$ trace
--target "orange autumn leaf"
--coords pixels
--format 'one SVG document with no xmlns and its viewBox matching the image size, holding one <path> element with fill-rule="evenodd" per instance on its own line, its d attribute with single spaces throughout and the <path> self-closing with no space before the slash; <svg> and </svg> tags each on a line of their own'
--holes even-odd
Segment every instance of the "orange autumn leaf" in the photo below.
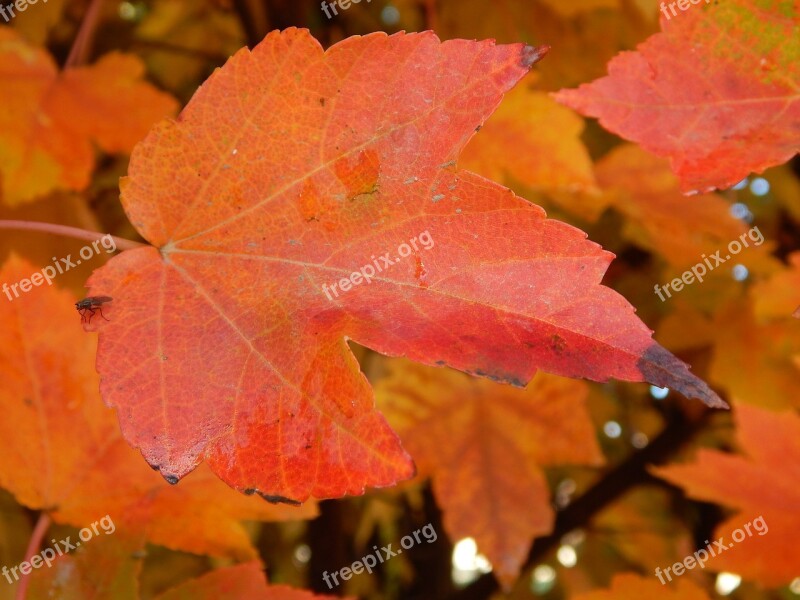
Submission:
<svg viewBox="0 0 800 600">
<path fill-rule="evenodd" d="M 716 407 L 726 406 L 710 388 L 651 338 L 651 333 L 621 296 L 599 283 L 612 257 L 570 225 L 546 219 L 543 211 L 486 179 L 453 167 L 459 152 L 507 91 L 541 55 L 534 47 L 456 40 L 442 43 L 431 33 L 352 37 L 324 52 L 306 30 L 271 32 L 254 51 L 241 50 L 201 88 L 177 120 L 161 122 L 133 153 L 129 175 L 122 185 L 122 201 L 132 223 L 153 246 L 124 252 L 92 275 L 90 296 L 113 296 L 114 302 L 87 329 L 99 331 L 98 365 L 104 401 L 118 409 L 123 434 L 168 481 L 175 483 L 206 458 L 217 475 L 237 489 L 283 503 L 362 493 L 366 486 L 388 486 L 413 475 L 413 464 L 374 405 L 371 390 L 344 340 L 349 339 L 387 355 L 404 355 L 423 364 L 443 364 L 518 385 L 530 380 L 537 370 L 604 381 L 611 377 L 664 385 Z M 355 277 L 343 279 L 366 263 L 378 266 Z M 419 84 L 408 94 L 408 78 Z"/>
<path fill-rule="evenodd" d="M 174 112 L 177 107 L 175 100 L 142 80 L 143 66 L 137 57 L 116 52 L 103 56 L 93 65 L 59 70 L 53 58 L 44 50 L 29 44 L 10 28 L 1 27 L 0 32 L 0 116 L 0 198 L 11 207 L 58 189 L 82 190 L 88 186 L 95 161 L 94 145 L 109 153 L 125 153 L 130 151 L 156 121 Z"/>
<path fill-rule="evenodd" d="M 488 10 L 486 0 L 437 0 L 434 7 L 437 12 L 437 33 L 444 38 L 493 39 L 506 43 L 523 41 L 532 44 L 548 44 L 554 48 L 538 70 L 542 76 L 536 82 L 542 89 L 549 90 L 576 85 L 604 74 L 606 62 L 622 49 L 629 49 L 654 31 L 650 19 L 643 20 L 637 10 L 631 10 L 615 0 L 547 0 L 543 2 L 526 0 L 497 2 Z M 612 2 L 620 6 L 619 10 L 611 9 Z"/>
<path fill-rule="evenodd" d="M 543 374 L 538 374 L 525 390 L 504 386 L 449 370 L 433 369 L 405 361 L 392 361 L 388 375 L 375 386 L 378 404 L 398 433 L 420 469 L 420 475 L 432 477 L 434 493 L 443 512 L 445 527 L 451 540 L 474 537 L 480 550 L 492 563 L 494 573 L 507 589 L 515 581 L 526 558 L 534 537 L 550 533 L 555 517 L 542 467 L 568 464 L 601 465 L 603 460 L 586 407 L 588 391 L 585 383 Z"/>
<path fill-rule="evenodd" d="M 268 585 L 259 561 L 252 561 L 244 564 L 214 570 L 204 575 L 181 584 L 157 596 L 154 600 L 215 600 L 222 598 L 229 600 L 316 600 L 333 599 L 333 596 L 313 594 L 304 590 L 295 590 L 286 585 Z"/>
<path fill-rule="evenodd" d="M 574 595 L 571 600 L 707 600 L 711 600 L 703 589 L 684 577 L 666 585 L 661 584 L 656 577 L 645 577 L 632 573 L 621 573 L 614 576 L 609 589 L 582 593 Z"/>
<path fill-rule="evenodd" d="M 631 143 L 616 147 L 599 161 L 596 168 L 598 181 L 604 189 L 611 205 L 625 215 L 624 230 L 627 237 L 641 247 L 663 256 L 670 265 L 683 268 L 702 261 L 701 256 L 723 248 L 748 230 L 742 221 L 731 216 L 729 203 L 716 194 L 688 198 L 681 194 L 677 178 L 670 172 L 667 161 L 652 155 Z"/>
<path fill-rule="evenodd" d="M 795 2 L 760 3 L 753 0 L 728 0 L 689 6 L 688 10 L 661 20 L 662 32 L 655 34 L 639 46 L 636 52 L 623 52 L 610 61 L 607 76 L 573 90 L 562 90 L 555 96 L 560 102 L 600 121 L 604 127 L 662 157 L 668 157 L 684 192 L 730 187 L 749 174 L 786 161 L 800 150 L 800 95 L 797 84 L 800 79 L 800 39 L 797 35 L 800 10 Z"/>
<path fill-rule="evenodd" d="M 141 541 L 115 532 L 114 536 L 94 538 L 72 553 L 56 558 L 51 567 L 34 571 L 29 590 L 29 598 L 57 598 L 64 600 L 138 600 L 142 597 L 139 590 L 143 555 Z M 156 600 L 320 600 L 333 598 L 281 585 L 268 585 L 261 562 L 255 560 L 238 565 L 216 569 L 175 586 L 155 597 Z"/>
<path fill-rule="evenodd" d="M 10 25 L 28 40 L 37 44 L 44 45 L 53 28 L 57 26 L 59 22 L 62 18 L 67 0 L 47 0 L 47 2 L 42 1 L 36 8 L 35 13 L 26 11 L 21 14 L 18 11 L 16 17 L 11 20 Z M 29 7 L 32 4 L 28 2 Z"/>
<path fill-rule="evenodd" d="M 751 302 L 739 301 L 720 306 L 714 317 L 714 349 L 708 377 L 717 383 L 732 397 L 752 405 L 780 409 L 800 406 L 800 399 L 796 392 L 798 379 L 793 357 L 800 352 L 800 323 L 792 319 L 761 323 L 756 320 Z"/>
<path fill-rule="evenodd" d="M 0 486 L 12 492 L 19 502 L 31 508 L 48 511 L 54 520 L 81 528 L 107 514 L 113 519 L 125 518 L 136 528 L 146 532 L 150 542 L 192 552 L 250 558 L 256 554 L 239 520 L 281 520 L 309 518 L 317 514 L 313 504 L 301 509 L 273 506 L 258 498 L 247 498 L 232 491 L 205 468 L 193 473 L 181 488 L 173 488 L 143 463 L 139 454 L 122 440 L 114 413 L 103 406 L 98 393 L 98 378 L 94 371 L 94 340 L 82 333 L 72 294 L 46 287 L 35 288 L 24 297 L 6 305 L 0 316 L 0 402 L 5 418 L 0 420 L 0 437 L 3 441 L 3 459 L 0 463 Z M 0 272 L 0 281 L 11 282 L 30 276 L 36 269 L 33 265 L 12 257 Z"/>
<path fill-rule="evenodd" d="M 672 311 L 661 320 L 656 332 L 656 338 L 662 344 L 675 352 L 682 353 L 694 348 L 712 347 L 715 337 L 715 329 L 712 318 L 702 312 L 695 307 L 680 298 L 676 298 L 672 307 Z"/>
<path fill-rule="evenodd" d="M 673 564 L 676 556 L 683 556 L 693 550 L 690 531 L 677 526 L 671 507 L 673 500 L 670 491 L 660 486 L 650 485 L 633 489 L 597 515 L 592 521 L 592 530 L 598 532 L 594 539 L 602 543 L 602 551 L 606 552 L 610 550 L 623 556 L 626 562 L 631 566 L 635 565 L 645 572 L 653 573 L 656 568 Z"/>
<path fill-rule="evenodd" d="M 56 555 L 55 560 L 31 572 L 27 598 L 35 599 L 55 598 L 61 600 L 139 600 L 139 585 L 138 580 L 142 570 L 142 558 L 145 545 L 142 537 L 127 531 L 115 530 L 106 536 L 101 529 L 100 534 L 87 540 L 77 548 L 63 555 Z"/>
<path fill-rule="evenodd" d="M 788 265 L 785 269 L 775 274 L 769 279 L 757 283 L 750 289 L 750 295 L 753 300 L 755 317 L 760 320 L 768 320 L 785 318 L 794 315 L 800 303 L 800 252 L 794 252 L 787 257 Z"/>
<path fill-rule="evenodd" d="M 294 589 L 286 585 L 273 585 L 267 584 L 262 567 L 256 560 L 243 564 L 217 569 L 195 579 L 188 581 L 157 596 L 155 600 L 297 600 L 334 599 L 332 595 L 317 595 L 305 590 Z"/>
<path fill-rule="evenodd" d="M 580 138 L 585 122 L 570 110 L 560 106 L 546 94 L 521 85 L 508 93 L 501 105 L 466 148 L 459 159 L 459 166 L 498 181 L 517 181 L 531 188 L 576 190 L 581 189 L 592 190 L 596 187 L 590 157 Z"/>
<path fill-rule="evenodd" d="M 800 418 L 795 411 L 774 412 L 737 402 L 734 413 L 740 454 L 730 454 L 712 450 L 699 449 L 692 463 L 651 468 L 654 474 L 684 489 L 689 497 L 703 501 L 717 503 L 735 509 L 736 513 L 714 531 L 715 538 L 721 538 L 726 550 L 720 550 L 706 567 L 717 571 L 726 570 L 773 587 L 788 583 L 797 576 L 800 564 L 796 548 L 796 535 L 800 528 L 800 515 L 796 509 L 800 504 Z M 739 535 L 742 539 L 733 541 L 732 530 L 743 527 L 759 517 L 764 521 L 750 525 L 750 535 Z"/>
<path fill-rule="evenodd" d="M 216 556 L 227 556 L 242 560 L 256 556 L 250 537 L 240 521 L 287 521 L 309 519 L 318 515 L 315 503 L 299 507 L 274 506 L 257 497 L 249 497 L 238 494 L 226 486 L 204 464 L 189 476 L 179 488 L 170 486 L 143 464 L 139 455 L 120 439 L 108 453 L 109 459 L 99 464 L 98 469 L 86 477 L 82 484 L 68 499 L 64 506 L 54 513 L 54 517 L 76 525 L 84 522 L 83 514 L 132 514 L 133 526 L 144 529 L 149 541 L 172 549 Z M 104 469 L 114 469 L 112 479 L 126 477 L 126 486 L 112 487 L 109 482 L 110 477 Z"/>
</svg>

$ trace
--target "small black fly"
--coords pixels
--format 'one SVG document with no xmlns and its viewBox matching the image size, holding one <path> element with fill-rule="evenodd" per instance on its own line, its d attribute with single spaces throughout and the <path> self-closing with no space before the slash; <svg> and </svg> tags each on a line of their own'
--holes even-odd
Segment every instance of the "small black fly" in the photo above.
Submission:
<svg viewBox="0 0 800 600">
<path fill-rule="evenodd" d="M 96 296 L 94 297 L 87 297 L 75 303 L 76 308 L 81 315 L 81 322 L 91 322 L 91 319 L 98 310 L 102 318 L 109 321 L 103 314 L 102 309 L 102 304 L 112 301 L 113 298 L 106 296 Z M 89 316 L 87 317 L 87 312 Z"/>
</svg>

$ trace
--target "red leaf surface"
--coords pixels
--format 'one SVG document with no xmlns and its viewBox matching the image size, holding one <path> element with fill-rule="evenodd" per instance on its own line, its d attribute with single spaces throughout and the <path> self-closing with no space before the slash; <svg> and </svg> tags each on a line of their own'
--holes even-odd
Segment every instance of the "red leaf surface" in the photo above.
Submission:
<svg viewBox="0 0 800 600">
<path fill-rule="evenodd" d="M 561 90 L 555 98 L 586 115 L 599 118 L 604 127 L 658 155 L 668 157 L 686 192 L 730 187 L 751 173 L 788 161 L 800 148 L 800 38 L 797 34 L 800 11 L 796 2 L 759 3 L 754 0 L 728 0 L 709 4 L 690 5 L 688 10 L 661 22 L 662 30 L 640 45 L 636 52 L 622 52 L 608 63 L 608 76 L 573 90 Z"/>
<path fill-rule="evenodd" d="M 544 212 L 499 185 L 453 166 L 460 150 L 542 52 L 527 46 L 453 40 L 441 43 L 433 33 L 351 37 L 326 51 L 303 29 L 270 33 L 252 52 L 244 48 L 201 87 L 177 120 L 161 122 L 134 151 L 121 198 L 132 223 L 153 246 L 122 253 L 93 275 L 90 294 L 114 297 L 105 312 L 110 321 L 95 319 L 87 329 L 100 331 L 98 363 L 104 400 L 118 409 L 123 434 L 168 481 L 176 482 L 205 457 L 218 475 L 238 489 L 283 502 L 362 493 L 365 486 L 387 486 L 414 474 L 412 462 L 374 405 L 371 389 L 346 343 L 349 338 L 379 352 L 427 364 L 439 364 L 521 386 L 539 369 L 573 378 L 646 380 L 721 407 L 726 405 L 681 362 L 657 344 L 622 296 L 599 284 L 612 257 L 572 226 L 545 218 Z M 393 262 L 401 244 L 429 236 L 430 246 L 416 247 L 372 279 L 336 296 L 322 290 L 386 252 Z"/>
<path fill-rule="evenodd" d="M 275 506 L 235 493 L 202 465 L 177 488 L 168 485 L 141 460 L 141 456 L 122 439 L 114 413 L 103 405 L 98 393 L 98 379 L 94 369 L 94 341 L 81 331 L 73 295 L 54 286 L 33 288 L 26 296 L 5 304 L 0 314 L 0 396 L 2 455 L 0 462 L 0 486 L 29 508 L 47 511 L 54 521 L 83 527 L 108 514 L 121 530 L 144 532 L 150 542 L 189 552 L 248 559 L 257 554 L 241 520 L 276 521 L 313 518 L 317 511 L 311 502 L 303 507 Z M 0 282 L 16 282 L 36 272 L 32 264 L 13 257 L 0 270 Z"/>
</svg>

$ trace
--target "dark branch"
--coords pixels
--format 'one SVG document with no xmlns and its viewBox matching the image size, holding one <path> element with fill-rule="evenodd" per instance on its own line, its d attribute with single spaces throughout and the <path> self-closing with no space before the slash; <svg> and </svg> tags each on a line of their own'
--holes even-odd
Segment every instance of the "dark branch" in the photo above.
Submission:
<svg viewBox="0 0 800 600">
<path fill-rule="evenodd" d="M 594 516 L 634 487 L 655 480 L 646 470 L 647 465 L 663 463 L 683 446 L 692 440 L 697 433 L 706 427 L 711 418 L 717 411 L 705 409 L 698 413 L 687 414 L 676 407 L 670 414 L 668 424 L 648 446 L 634 453 L 607 474 L 585 493 L 557 514 L 554 531 L 550 535 L 536 539 L 522 570 L 523 575 L 544 560 L 550 551 L 560 543 L 562 537 L 574 529 L 587 527 Z M 490 574 L 485 574 L 468 586 L 450 596 L 450 600 L 474 600 L 487 598 L 498 590 L 497 580 Z"/>
</svg>

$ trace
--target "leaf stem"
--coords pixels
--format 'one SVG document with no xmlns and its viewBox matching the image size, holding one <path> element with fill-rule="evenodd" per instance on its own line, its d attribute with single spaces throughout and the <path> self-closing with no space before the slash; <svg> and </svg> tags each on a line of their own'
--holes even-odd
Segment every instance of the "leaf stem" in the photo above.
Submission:
<svg viewBox="0 0 800 600">
<path fill-rule="evenodd" d="M 45 534 L 51 525 L 51 520 L 47 513 L 42 511 L 31 535 L 28 546 L 25 553 L 24 561 L 30 563 L 33 556 L 40 548 Z M 27 594 L 27 590 L 29 582 L 29 575 L 22 575 L 19 586 L 16 593 L 15 600 L 25 600 Z"/>
<path fill-rule="evenodd" d="M 103 234 L 69 226 L 41 222 L 12 220 L 0 220 L 0 229 L 24 230 L 45 232 L 89 241 L 95 241 L 110 234 Z M 110 237 L 114 240 L 117 250 L 128 250 L 148 245 L 142 243 L 113 236 Z"/>
<path fill-rule="evenodd" d="M 86 62 L 99 18 L 101 5 L 103 0 L 92 0 L 91 4 L 87 10 L 64 65 L 64 69 L 80 66 Z"/>
</svg>

